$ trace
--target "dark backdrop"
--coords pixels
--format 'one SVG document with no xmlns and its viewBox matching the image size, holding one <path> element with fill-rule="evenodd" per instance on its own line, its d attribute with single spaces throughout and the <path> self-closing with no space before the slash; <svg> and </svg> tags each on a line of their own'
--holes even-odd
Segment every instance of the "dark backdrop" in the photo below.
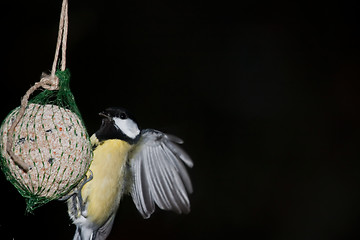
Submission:
<svg viewBox="0 0 360 240">
<path fill-rule="evenodd" d="M 130 109 L 144 128 L 154 128 L 180 136 L 186 142 L 183 146 L 193 158 L 195 165 L 190 171 L 195 191 L 191 196 L 192 212 L 188 215 L 180 216 L 168 212 L 158 211 L 148 220 L 142 220 L 128 196 L 121 204 L 110 239 L 207 239 L 211 237 L 245 239 L 359 239 L 360 214 L 359 131 L 359 92 L 360 42 L 358 5 L 342 1 L 317 4 L 246 1 L 230 4 L 220 0 L 215 3 L 207 1 L 69 1 L 68 67 L 72 73 L 71 88 L 90 134 L 98 128 L 100 120 L 97 113 L 109 106 L 122 106 Z M 22 1 L 1 2 L 1 120 L 20 103 L 20 98 L 33 83 L 39 80 L 42 71 L 50 71 L 53 60 L 61 1 Z M 25 216 L 25 202 L 12 185 L 0 174 L 1 198 L 0 239 L 72 239 L 74 228 L 67 216 L 65 203 L 54 201 L 36 210 L 34 215 Z"/>
</svg>

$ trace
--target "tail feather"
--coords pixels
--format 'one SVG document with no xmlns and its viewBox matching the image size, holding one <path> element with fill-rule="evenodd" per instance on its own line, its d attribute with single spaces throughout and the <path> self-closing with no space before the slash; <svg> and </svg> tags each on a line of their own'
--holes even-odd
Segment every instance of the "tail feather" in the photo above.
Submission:
<svg viewBox="0 0 360 240">
<path fill-rule="evenodd" d="M 76 231 L 74 235 L 74 236 L 73 240 L 93 240 L 93 233 L 94 233 L 92 229 L 84 227 L 85 226 L 77 226 Z"/>
<path fill-rule="evenodd" d="M 76 227 L 76 230 L 74 235 L 73 240 L 81 240 L 80 232 L 79 227 Z"/>
<path fill-rule="evenodd" d="M 114 221 L 115 217 L 115 213 L 110 216 L 110 217 L 99 229 L 95 230 L 91 228 L 87 227 L 83 225 L 77 225 L 73 240 L 104 240 L 107 238 L 111 231 Z"/>
<path fill-rule="evenodd" d="M 103 226 L 100 227 L 96 232 L 94 240 L 105 240 L 110 233 L 114 222 L 115 217 L 115 213 L 110 216 L 110 217 Z"/>
</svg>

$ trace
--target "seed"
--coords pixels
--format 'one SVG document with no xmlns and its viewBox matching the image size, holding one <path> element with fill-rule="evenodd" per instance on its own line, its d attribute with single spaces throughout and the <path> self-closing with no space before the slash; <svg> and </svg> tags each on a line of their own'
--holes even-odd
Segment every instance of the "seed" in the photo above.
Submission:
<svg viewBox="0 0 360 240">
<path fill-rule="evenodd" d="M 87 170 L 91 160 L 91 147 L 88 139 L 82 137 L 83 134 L 87 136 L 85 127 L 81 123 L 81 121 L 77 115 L 69 110 L 55 105 L 49 105 L 29 104 L 25 111 L 24 115 L 15 129 L 14 136 L 14 153 L 20 157 L 31 169 L 26 173 L 12 161 L 6 150 L 7 135 L 14 118 L 18 112 L 19 108 L 15 109 L 4 121 L 0 130 L 0 150 L 2 155 L 6 160 L 1 164 L 6 164 L 12 177 L 21 184 L 26 186 L 31 190 L 33 195 L 50 198 L 56 195 L 63 194 L 69 191 L 69 187 L 77 183 Z M 76 134 L 77 132 L 82 134 Z"/>
</svg>

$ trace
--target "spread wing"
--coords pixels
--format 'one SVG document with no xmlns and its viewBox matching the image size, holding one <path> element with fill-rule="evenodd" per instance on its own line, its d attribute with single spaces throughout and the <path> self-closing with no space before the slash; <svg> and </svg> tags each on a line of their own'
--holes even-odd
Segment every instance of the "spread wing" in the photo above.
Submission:
<svg viewBox="0 0 360 240">
<path fill-rule="evenodd" d="M 130 163 L 133 179 L 131 193 L 134 202 L 138 210 L 144 218 L 149 218 L 155 209 L 155 204 L 160 208 L 164 210 L 171 210 L 179 213 L 188 213 L 190 210 L 190 203 L 188 197 L 188 193 L 193 193 L 192 184 L 183 162 L 189 167 L 193 167 L 193 162 L 187 154 L 176 143 L 181 144 L 182 140 L 174 136 L 168 135 L 156 130 L 146 129 L 141 134 L 138 144 L 130 156 Z"/>
</svg>

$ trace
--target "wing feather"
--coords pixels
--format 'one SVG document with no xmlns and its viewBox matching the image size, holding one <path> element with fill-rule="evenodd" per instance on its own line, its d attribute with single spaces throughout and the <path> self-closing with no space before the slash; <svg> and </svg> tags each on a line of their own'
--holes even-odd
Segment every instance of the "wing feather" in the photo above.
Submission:
<svg viewBox="0 0 360 240">
<path fill-rule="evenodd" d="M 140 161 L 134 161 L 132 164 L 132 171 L 137 174 L 133 174 L 134 180 L 133 178 L 132 195 L 136 207 L 142 211 L 139 212 L 147 213 L 151 214 L 155 209 L 154 201 L 150 193 L 150 189 L 148 185 L 147 174 L 146 176 L 145 169 L 149 168 L 146 166 L 140 166 L 146 164 L 146 162 Z M 146 158 L 146 152 L 142 152 L 142 158 Z M 136 191 L 133 190 L 136 189 Z"/>
<path fill-rule="evenodd" d="M 191 193 L 193 192 L 192 185 L 190 178 L 186 169 L 184 165 L 181 161 L 179 161 L 173 153 L 173 152 L 168 149 L 164 148 L 164 152 L 168 158 L 174 166 L 178 171 L 177 171 L 182 180 L 182 182 L 185 185 L 187 192 Z M 190 161 L 192 160 L 189 157 Z M 192 168 L 192 165 L 191 166 Z"/>
<path fill-rule="evenodd" d="M 155 201 L 161 208 L 165 208 L 166 206 L 166 198 L 164 190 L 164 185 L 162 182 L 162 177 L 160 173 L 159 175 L 159 166 L 157 166 L 158 161 L 148 161 L 150 166 L 152 166 L 148 169 L 149 171 L 149 176 L 151 176 L 150 181 L 152 188 L 153 196 Z M 153 159 L 157 157 L 155 153 L 154 153 L 156 149 L 152 147 L 150 153 L 148 157 L 149 159 Z M 157 186 L 161 186 L 162 187 L 157 187 Z"/>
<path fill-rule="evenodd" d="M 165 151 L 163 152 L 165 153 L 167 158 L 172 161 L 172 166 L 176 169 L 178 170 L 175 172 L 179 174 L 173 174 L 173 178 L 171 180 L 171 186 L 180 186 L 180 187 L 171 190 L 175 193 L 174 194 L 179 201 L 177 201 L 177 205 L 179 209 L 179 213 L 183 212 L 187 212 L 186 206 L 190 204 L 187 196 L 187 192 L 191 193 L 192 191 L 192 187 L 190 179 L 184 165 L 175 158 L 174 155 L 169 154 L 169 152 Z"/>
<path fill-rule="evenodd" d="M 179 193 L 178 188 L 174 188 L 173 186 L 180 186 L 180 188 L 183 188 L 183 183 L 178 181 L 178 175 L 174 174 L 168 167 L 166 163 L 166 158 L 164 158 L 164 156 L 159 153 L 160 149 L 157 150 L 158 154 L 157 156 L 159 161 L 157 161 L 159 170 L 160 170 L 159 175 L 160 177 L 161 175 L 163 180 L 162 184 L 164 191 L 166 195 L 164 200 L 166 200 L 166 207 L 158 206 L 162 209 L 167 210 L 172 210 L 180 214 L 182 212 L 181 209 L 180 203 L 177 199 L 181 200 L 181 196 L 179 196 Z"/>
<path fill-rule="evenodd" d="M 191 159 L 187 153 L 177 145 L 170 141 L 167 141 L 162 144 L 165 144 L 168 149 L 174 154 L 180 158 L 189 168 L 193 167 L 193 163 Z"/>
<path fill-rule="evenodd" d="M 159 131 L 150 129 L 145 129 L 142 133 L 140 140 L 129 158 L 133 179 L 131 193 L 134 202 L 138 210 L 144 218 L 148 218 L 155 210 L 155 205 L 164 210 L 171 210 L 177 213 L 188 213 L 190 210 L 190 202 L 188 196 L 193 190 L 190 178 L 185 167 L 184 163 L 189 167 L 193 167 L 193 162 L 186 152 L 174 143 L 182 143 L 182 140 L 174 136 L 165 134 Z"/>
</svg>

